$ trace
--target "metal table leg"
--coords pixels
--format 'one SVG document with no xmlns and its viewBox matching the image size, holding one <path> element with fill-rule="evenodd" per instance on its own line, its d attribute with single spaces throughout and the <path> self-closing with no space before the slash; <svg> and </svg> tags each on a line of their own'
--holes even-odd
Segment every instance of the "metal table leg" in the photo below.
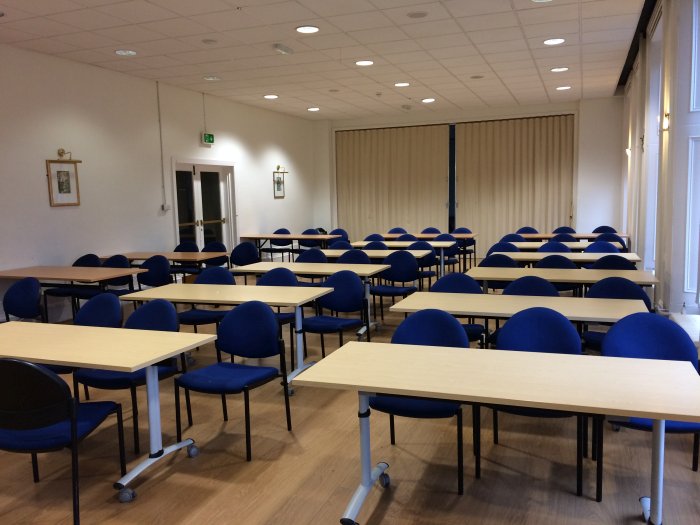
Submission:
<svg viewBox="0 0 700 525">
<path fill-rule="evenodd" d="M 302 305 L 295 306 L 295 327 L 296 343 L 297 363 L 297 367 L 287 375 L 287 383 L 291 382 L 297 375 L 314 364 L 313 362 L 304 363 L 304 343 L 302 321 L 303 318 L 302 313 Z"/>
<path fill-rule="evenodd" d="M 665 420 L 654 420 L 653 427 L 652 469 L 651 480 L 651 496 L 640 498 L 644 518 L 650 525 L 662 525 L 663 497 L 664 458 L 665 446 Z"/>
</svg>

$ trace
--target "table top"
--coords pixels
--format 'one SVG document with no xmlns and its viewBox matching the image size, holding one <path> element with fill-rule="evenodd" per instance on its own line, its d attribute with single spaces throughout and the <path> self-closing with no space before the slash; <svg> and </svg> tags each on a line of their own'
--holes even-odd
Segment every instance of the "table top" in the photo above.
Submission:
<svg viewBox="0 0 700 525">
<path fill-rule="evenodd" d="M 686 331 L 697 347 L 700 347 L 700 315 L 692 314 L 671 313 L 669 318 L 678 324 Z"/>
<path fill-rule="evenodd" d="M 586 252 L 493 252 L 496 253 L 501 253 L 508 256 L 517 262 L 537 262 L 550 255 L 561 255 L 576 263 L 592 263 L 605 256 L 610 255 L 618 255 L 632 262 L 640 262 L 641 258 L 637 254 L 632 252 L 608 253 Z"/>
<path fill-rule="evenodd" d="M 279 286 L 184 284 L 177 283 L 148 289 L 121 296 L 121 300 L 146 301 L 157 299 L 163 299 L 177 303 L 234 305 L 253 300 L 261 301 L 271 306 L 298 306 L 314 300 L 333 291 L 333 288 L 322 287 Z"/>
<path fill-rule="evenodd" d="M 622 277 L 644 286 L 655 285 L 659 282 L 653 273 L 641 270 L 569 269 L 545 268 L 509 268 L 487 267 L 474 267 L 467 271 L 468 275 L 478 281 L 491 280 L 512 281 L 525 276 L 537 276 L 551 282 L 562 283 L 591 284 L 608 277 Z"/>
<path fill-rule="evenodd" d="M 585 298 L 575 297 L 553 297 L 483 294 L 438 293 L 434 292 L 415 292 L 389 308 L 391 311 L 408 313 L 430 308 L 440 309 L 456 315 L 497 318 L 507 318 L 522 310 L 533 307 L 546 307 L 556 311 L 573 321 L 612 323 L 628 315 L 639 312 L 648 312 L 644 302 L 640 300 Z"/>
<path fill-rule="evenodd" d="M 29 277 L 33 277 L 41 281 L 65 281 L 88 282 L 99 282 L 145 272 L 148 270 L 137 268 L 118 268 L 96 267 L 62 266 L 35 266 L 22 268 L 0 271 L 0 278 L 19 279 Z"/>
<path fill-rule="evenodd" d="M 501 404 L 608 415 L 700 422 L 700 377 L 690 363 L 685 362 L 494 350 L 452 348 L 356 342 L 348 343 L 296 377 L 293 384 L 306 386 L 447 399 L 488 404 Z"/>
<path fill-rule="evenodd" d="M 539 239 L 550 239 L 559 234 L 553 233 L 522 233 L 521 235 L 526 239 L 530 239 L 534 240 Z M 602 233 L 583 232 L 581 233 L 573 233 L 569 234 L 578 239 L 594 239 Z M 615 234 L 624 239 L 628 239 L 630 236 L 626 233 L 617 233 Z"/>
<path fill-rule="evenodd" d="M 336 234 L 281 234 L 269 233 L 271 234 L 254 234 L 240 235 L 241 239 L 260 240 L 311 240 L 328 241 L 342 238 L 342 235 Z"/>
<path fill-rule="evenodd" d="M 72 325 L 19 322 L 0 323 L 0 357 L 11 357 L 38 363 L 78 367 L 86 367 L 117 371 L 132 372 L 215 340 L 217 335 L 130 329 L 93 327 Z"/>
<path fill-rule="evenodd" d="M 362 250 L 371 259 L 382 259 L 395 252 L 397 250 Z M 322 251 L 327 258 L 332 259 L 337 258 L 349 250 L 347 249 L 323 249 Z M 428 255 L 432 252 L 429 250 L 403 250 L 411 254 L 417 259 Z"/>
<path fill-rule="evenodd" d="M 123 255 L 131 261 L 138 260 L 145 260 L 156 255 L 162 255 L 170 261 L 179 262 L 190 262 L 197 263 L 223 256 L 227 257 L 230 255 L 226 252 L 160 252 L 138 251 L 124 253 Z"/>
<path fill-rule="evenodd" d="M 407 248 L 416 241 L 380 241 L 385 244 L 387 248 L 395 248 L 400 249 Z M 426 241 L 435 249 L 448 248 L 452 247 L 455 243 L 454 241 Z M 362 248 L 372 241 L 355 241 L 350 244 L 355 248 Z"/>
<path fill-rule="evenodd" d="M 510 242 L 522 251 L 534 251 L 539 249 L 546 241 L 527 241 L 523 242 L 515 241 L 517 242 Z M 593 242 L 589 241 L 579 241 L 575 242 L 563 242 L 563 244 L 573 251 L 582 251 L 588 247 Z M 619 242 L 611 242 L 611 244 L 619 249 L 623 248 Z"/>
<path fill-rule="evenodd" d="M 390 265 L 380 264 L 356 264 L 322 263 L 274 262 L 259 262 L 248 265 L 236 267 L 236 272 L 241 273 L 262 274 L 276 268 L 282 267 L 287 268 L 295 274 L 326 276 L 331 275 L 342 270 L 348 270 L 352 271 L 361 277 L 370 277 L 390 268 Z"/>
<path fill-rule="evenodd" d="M 429 240 L 433 239 L 439 235 L 442 235 L 439 233 L 409 233 L 419 240 Z M 450 233 L 454 238 L 462 240 L 475 239 L 478 234 L 474 233 Z M 406 235 L 401 233 L 383 233 L 382 236 L 387 240 L 393 240 L 397 239 L 402 235 Z"/>
</svg>

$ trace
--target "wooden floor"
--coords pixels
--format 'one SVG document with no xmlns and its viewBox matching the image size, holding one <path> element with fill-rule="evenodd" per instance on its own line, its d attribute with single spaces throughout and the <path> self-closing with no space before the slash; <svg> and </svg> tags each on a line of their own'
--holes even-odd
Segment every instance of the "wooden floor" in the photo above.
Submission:
<svg viewBox="0 0 700 525">
<path fill-rule="evenodd" d="M 219 397 L 193 394 L 194 425 L 184 435 L 195 439 L 202 453 L 191 460 L 182 450 L 148 471 L 134 485 L 138 497 L 130 504 L 119 504 L 112 484 L 119 476 L 114 422 L 105 425 L 82 443 L 80 458 L 81 480 L 81 516 L 83 523 L 166 524 L 214 523 L 259 524 L 336 524 L 357 484 L 359 455 L 356 394 L 300 387 L 292 398 L 293 432 L 286 431 L 283 398 L 279 383 L 269 383 L 251 394 L 253 462 L 245 462 L 242 398 L 229 396 L 229 422 L 223 423 Z M 390 464 L 391 487 L 373 489 L 357 520 L 364 525 L 423 524 L 633 524 L 642 522 L 638 498 L 649 493 L 651 434 L 627 430 L 616 433 L 606 427 L 603 503 L 595 503 L 595 470 L 593 461 L 585 460 L 584 497 L 575 496 L 575 419 L 546 421 L 500 415 L 500 445 L 493 445 L 489 410 L 482 411 L 482 480 L 474 481 L 471 451 L 471 409 L 465 406 L 465 495 L 456 494 L 456 420 L 397 420 L 397 446 L 389 445 L 388 416 L 375 412 L 371 419 L 374 463 L 382 459 Z M 63 451 L 40 455 L 41 483 L 32 483 L 30 456 L 1 452 L 0 523 L 71 523 L 69 452 Z M 690 470 L 692 437 L 667 435 L 664 524 L 688 524 L 700 521 L 700 474 Z M 172 378 L 161 382 L 162 419 L 166 445 L 175 438 Z M 124 404 L 128 461 L 134 466 L 130 400 L 127 392 L 93 391 L 92 399 L 116 399 Z M 388 313 L 384 324 L 373 337 L 386 342 L 403 316 Z M 145 390 L 140 391 L 142 449 L 148 448 Z M 213 346 L 194 353 L 197 367 L 214 362 Z M 309 335 L 310 359 L 320 357 L 318 336 Z M 327 338 L 331 351 L 337 347 L 337 337 Z"/>
</svg>

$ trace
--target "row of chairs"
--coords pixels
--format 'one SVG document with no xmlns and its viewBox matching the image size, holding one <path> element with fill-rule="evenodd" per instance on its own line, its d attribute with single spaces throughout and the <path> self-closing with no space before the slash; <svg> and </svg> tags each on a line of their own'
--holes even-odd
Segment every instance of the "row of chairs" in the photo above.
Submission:
<svg viewBox="0 0 700 525">
<path fill-rule="evenodd" d="M 570 249 L 562 243 L 571 242 L 577 242 L 578 239 L 569 233 L 558 233 L 542 246 L 549 246 L 551 247 L 538 250 L 540 251 L 570 251 Z M 605 241 L 609 243 L 618 243 L 622 246 L 622 251 L 627 251 L 627 247 L 624 239 L 615 233 L 601 233 L 594 238 L 594 242 Z M 520 242 L 525 242 L 527 239 L 522 234 L 514 233 L 510 233 L 502 237 L 499 242 L 509 243 Z M 555 245 L 559 250 L 551 248 Z"/>
<path fill-rule="evenodd" d="M 606 225 L 601 225 L 596 227 L 592 231 L 592 233 L 617 233 L 616 229 L 610 226 Z M 520 234 L 536 234 L 541 233 L 533 227 L 529 226 L 524 226 L 517 229 L 515 233 Z M 576 233 L 575 229 L 569 226 L 560 226 L 551 231 L 555 234 L 565 233 L 572 234 Z"/>
</svg>

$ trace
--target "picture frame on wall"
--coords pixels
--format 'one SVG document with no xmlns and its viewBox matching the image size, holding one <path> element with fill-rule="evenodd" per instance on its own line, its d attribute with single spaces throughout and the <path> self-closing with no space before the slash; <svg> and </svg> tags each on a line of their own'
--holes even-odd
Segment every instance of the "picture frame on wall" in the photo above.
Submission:
<svg viewBox="0 0 700 525">
<path fill-rule="evenodd" d="M 47 160 L 46 164 L 50 206 L 54 207 L 63 206 L 79 206 L 80 200 L 77 164 L 82 161 L 76 160 Z"/>
<path fill-rule="evenodd" d="M 281 199 L 285 198 L 285 174 L 288 172 L 282 171 L 273 171 L 273 195 L 275 199 Z"/>
</svg>

